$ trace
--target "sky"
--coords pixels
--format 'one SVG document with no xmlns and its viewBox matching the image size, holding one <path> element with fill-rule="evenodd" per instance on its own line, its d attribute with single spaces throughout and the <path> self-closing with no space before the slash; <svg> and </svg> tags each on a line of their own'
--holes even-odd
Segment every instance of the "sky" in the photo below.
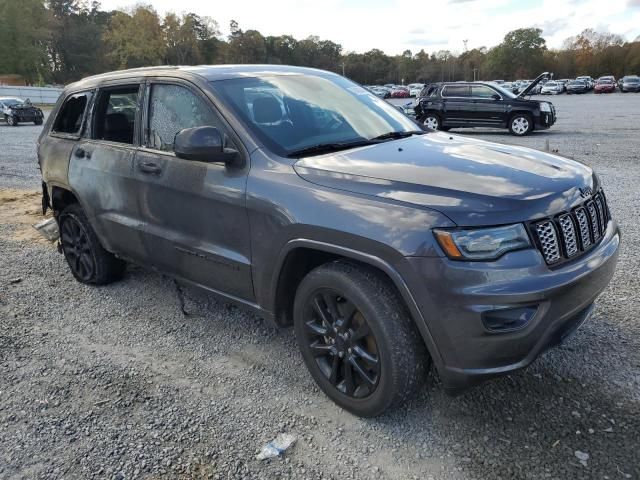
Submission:
<svg viewBox="0 0 640 480">
<path fill-rule="evenodd" d="M 430 53 L 445 49 L 460 53 L 467 49 L 496 46 L 507 32 L 515 29 L 534 26 L 541 28 L 549 48 L 560 48 L 565 39 L 589 28 L 621 35 L 628 41 L 640 37 L 640 0 L 437 0 L 433 2 L 425 0 L 242 0 L 225 1 L 207 0 L 145 0 L 141 3 L 151 4 L 161 15 L 170 10 L 179 13 L 193 12 L 202 16 L 210 16 L 218 22 L 224 36 L 229 35 L 229 21 L 235 19 L 243 30 L 256 29 L 266 36 L 288 34 L 300 39 L 315 35 L 341 44 L 345 52 L 353 51 L 361 53 L 377 47 L 389 55 L 399 54 L 408 49 L 415 53 L 423 49 Z M 135 5 L 140 0 L 102 0 L 102 9 L 126 8 Z"/>
</svg>

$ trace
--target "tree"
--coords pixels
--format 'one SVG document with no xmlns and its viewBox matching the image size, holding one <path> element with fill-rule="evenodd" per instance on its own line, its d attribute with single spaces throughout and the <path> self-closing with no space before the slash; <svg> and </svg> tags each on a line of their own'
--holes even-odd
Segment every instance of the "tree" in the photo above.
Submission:
<svg viewBox="0 0 640 480">
<path fill-rule="evenodd" d="M 490 50 L 487 59 L 489 73 L 506 77 L 528 78 L 537 76 L 543 68 L 544 62 L 544 52 L 546 48 L 546 41 L 541 36 L 542 30 L 538 28 L 524 28 L 512 31 L 506 34 L 502 43 Z"/>
<path fill-rule="evenodd" d="M 165 57 L 166 47 L 164 35 L 157 13 L 149 6 L 139 6 L 129 13 L 117 11 L 112 17 L 105 35 L 105 41 L 109 49 L 108 57 L 115 68 L 128 68 L 162 64 Z"/>
<path fill-rule="evenodd" d="M 48 25 L 49 14 L 40 0 L 0 0 L 0 73 L 17 74 L 23 76 L 28 83 L 42 83 L 49 80 L 50 74 L 47 62 L 46 47 L 50 37 L 50 31 Z"/>
</svg>

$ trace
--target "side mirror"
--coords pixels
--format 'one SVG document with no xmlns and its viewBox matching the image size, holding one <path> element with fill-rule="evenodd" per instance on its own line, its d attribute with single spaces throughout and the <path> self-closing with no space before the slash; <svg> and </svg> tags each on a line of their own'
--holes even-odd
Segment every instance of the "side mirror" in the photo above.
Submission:
<svg viewBox="0 0 640 480">
<path fill-rule="evenodd" d="M 208 126 L 197 127 L 184 129 L 176 134 L 174 141 L 174 153 L 178 158 L 213 163 L 219 163 L 232 164 L 240 157 L 238 151 L 228 148 L 224 148 L 222 135 L 217 128 Z"/>
<path fill-rule="evenodd" d="M 501 96 L 498 94 L 493 94 L 492 97 L 493 100 L 501 100 Z"/>
</svg>

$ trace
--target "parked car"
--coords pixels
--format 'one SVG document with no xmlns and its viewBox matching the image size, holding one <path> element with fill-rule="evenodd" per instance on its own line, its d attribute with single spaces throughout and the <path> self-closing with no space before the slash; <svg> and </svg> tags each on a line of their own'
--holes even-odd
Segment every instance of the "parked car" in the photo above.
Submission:
<svg viewBox="0 0 640 480">
<path fill-rule="evenodd" d="M 408 88 L 403 86 L 396 86 L 391 92 L 391 98 L 409 98 L 410 96 L 410 92 Z"/>
<path fill-rule="evenodd" d="M 535 88 L 542 75 L 520 94 L 516 95 L 496 84 L 479 82 L 471 83 L 445 83 L 439 84 L 437 91 L 428 97 L 421 98 L 416 108 L 416 118 L 429 128 L 436 130 L 446 130 L 463 127 L 481 127 L 508 128 L 512 134 L 519 136 L 527 135 L 535 129 L 548 129 L 556 122 L 556 111 L 551 103 L 526 99 L 524 97 L 529 94 L 528 89 Z"/>
<path fill-rule="evenodd" d="M 621 92 L 625 93 L 630 92 L 640 92 L 640 77 L 633 75 L 635 76 L 624 76 L 621 80 L 620 88 Z"/>
<path fill-rule="evenodd" d="M 61 250 L 74 277 L 83 284 L 102 285 L 121 279 L 130 260 L 244 306 L 280 326 L 293 325 L 303 361 L 322 391 L 343 408 L 360 416 L 375 416 L 404 402 L 421 385 L 431 361 L 448 392 L 457 392 L 483 380 L 523 368 L 550 347 L 562 341 L 585 321 L 614 273 L 620 238 L 597 175 L 585 164 L 542 152 L 418 129 L 415 122 L 349 80 L 333 73 L 299 67 L 238 65 L 234 66 L 161 67 L 120 71 L 84 79 L 66 87 L 38 140 L 38 157 L 43 179 L 43 206 L 51 208 L 59 228 Z M 132 125 L 122 112 L 107 113 L 112 95 L 135 95 L 138 110 Z"/>
<path fill-rule="evenodd" d="M 596 83 L 594 89 L 594 93 L 598 94 L 601 93 L 611 93 L 615 92 L 616 85 L 614 81 L 608 78 L 604 79 L 600 78 Z"/>
<path fill-rule="evenodd" d="M 571 79 L 560 79 L 556 81 L 561 84 L 562 88 L 562 91 L 565 92 L 567 91 L 567 86 L 571 81 Z"/>
<path fill-rule="evenodd" d="M 36 125 L 41 125 L 43 122 L 44 115 L 42 110 L 32 105 L 29 100 L 23 100 L 19 98 L 11 97 L 0 97 L 0 118 L 6 122 L 9 126 L 18 126 L 19 123 L 28 122 L 32 122 Z"/>
<path fill-rule="evenodd" d="M 417 97 L 419 96 L 421 91 L 424 86 L 424 84 L 420 83 L 412 83 L 414 84 L 409 84 L 407 87 L 409 90 L 410 97 Z"/>
<path fill-rule="evenodd" d="M 375 86 L 370 88 L 370 89 L 374 94 L 380 98 L 387 99 L 391 97 L 391 92 L 388 88 L 384 87 Z"/>
<path fill-rule="evenodd" d="M 567 94 L 576 94 L 587 93 L 591 90 L 587 80 L 576 79 L 572 81 L 567 84 Z"/>
<path fill-rule="evenodd" d="M 580 76 L 576 78 L 576 80 L 580 80 L 585 82 L 589 90 L 591 90 L 594 88 L 595 84 L 595 80 L 590 76 Z"/>
<path fill-rule="evenodd" d="M 564 89 L 563 85 L 559 82 L 553 81 L 549 81 L 543 85 L 541 89 L 541 94 L 545 95 L 550 94 L 555 95 L 563 93 Z"/>
</svg>

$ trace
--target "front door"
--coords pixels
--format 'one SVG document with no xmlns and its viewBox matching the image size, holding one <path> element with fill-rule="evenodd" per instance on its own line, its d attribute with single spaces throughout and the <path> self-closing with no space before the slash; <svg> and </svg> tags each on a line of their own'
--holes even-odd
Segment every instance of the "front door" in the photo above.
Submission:
<svg viewBox="0 0 640 480">
<path fill-rule="evenodd" d="M 474 104 L 473 113 L 475 123 L 482 126 L 492 127 L 501 127 L 505 124 L 506 103 L 503 98 L 496 90 L 484 85 L 471 85 L 471 96 Z"/>
<path fill-rule="evenodd" d="M 173 152 L 174 136 L 183 129 L 200 126 L 216 126 L 230 143 L 229 129 L 200 90 L 186 82 L 167 83 L 158 81 L 147 86 L 144 146 L 137 152 L 134 162 L 134 175 L 138 184 L 137 200 L 144 222 L 143 235 L 150 262 L 160 270 L 210 289 L 246 300 L 253 300 L 250 261 L 250 238 L 248 218 L 245 206 L 246 184 L 249 164 L 239 167 L 177 158 Z"/>
</svg>

